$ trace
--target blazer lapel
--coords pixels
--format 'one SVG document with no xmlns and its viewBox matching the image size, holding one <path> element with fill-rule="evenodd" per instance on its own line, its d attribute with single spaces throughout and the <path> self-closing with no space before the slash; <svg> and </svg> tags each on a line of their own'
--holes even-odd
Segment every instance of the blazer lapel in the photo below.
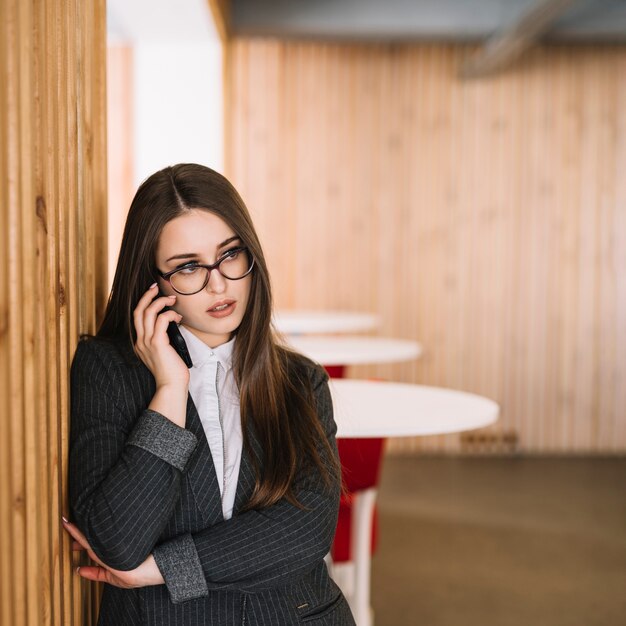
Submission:
<svg viewBox="0 0 626 626">
<path fill-rule="evenodd" d="M 196 407 L 190 394 L 188 394 L 186 417 L 186 428 L 196 435 L 198 444 L 189 464 L 186 475 L 189 481 L 204 522 L 209 526 L 223 520 L 223 516 L 220 489 L 209 445 Z"/>
</svg>

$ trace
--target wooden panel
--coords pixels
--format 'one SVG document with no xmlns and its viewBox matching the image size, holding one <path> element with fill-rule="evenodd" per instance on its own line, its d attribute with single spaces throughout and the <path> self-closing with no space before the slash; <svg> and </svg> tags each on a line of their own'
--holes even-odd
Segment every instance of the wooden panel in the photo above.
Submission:
<svg viewBox="0 0 626 626">
<path fill-rule="evenodd" d="M 228 73 L 229 147 L 226 171 L 244 197 L 259 228 L 271 268 L 278 306 L 376 311 L 384 320 L 380 334 L 415 339 L 424 344 L 425 354 L 417 363 L 353 368 L 352 374 L 458 388 L 492 397 L 503 406 L 501 423 L 486 432 L 494 451 L 509 452 L 514 446 L 497 444 L 509 433 L 518 435 L 518 449 L 528 452 L 623 453 L 626 449 L 626 350 L 626 261 L 626 115 L 626 69 L 626 47 L 549 47 L 533 49 L 515 68 L 491 79 L 463 81 L 458 69 L 474 48 L 459 45 L 341 44 L 239 38 L 230 44 Z M 458 435 L 392 442 L 392 449 L 434 452 L 472 451 Z"/>
<path fill-rule="evenodd" d="M 207 0 L 214 25 L 222 43 L 226 44 L 230 35 L 230 4 L 229 0 Z"/>
<path fill-rule="evenodd" d="M 69 404 L 69 366 L 80 332 L 95 332 L 97 315 L 102 313 L 106 283 L 106 242 L 100 233 L 106 232 L 105 9 L 103 0 L 32 3 L 8 0 L 0 5 L 0 63 L 5 81 L 0 96 L 0 220 L 2 243 L 0 250 L 0 402 L 3 408 L 0 430 L 0 623 L 9 625 L 91 625 L 91 604 L 80 602 L 87 589 L 74 573 L 69 541 L 60 524 L 61 513 L 68 513 L 66 488 Z"/>
<path fill-rule="evenodd" d="M 109 291 L 112 284 L 127 213 L 134 195 L 133 122 L 133 48 L 128 45 L 117 44 L 107 46 L 107 81 L 108 143 L 108 246 L 109 256 L 108 275 Z"/>
</svg>

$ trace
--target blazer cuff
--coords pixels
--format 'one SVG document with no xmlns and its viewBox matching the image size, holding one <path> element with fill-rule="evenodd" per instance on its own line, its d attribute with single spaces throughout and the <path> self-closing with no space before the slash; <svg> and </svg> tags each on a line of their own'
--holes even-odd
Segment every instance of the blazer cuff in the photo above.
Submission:
<svg viewBox="0 0 626 626">
<path fill-rule="evenodd" d="M 208 595 L 208 588 L 195 544 L 191 534 L 185 534 L 157 546 L 153 552 L 153 556 L 163 577 L 170 596 L 171 601 L 175 604 Z"/>
<path fill-rule="evenodd" d="M 197 444 L 197 438 L 192 432 L 178 426 L 159 413 L 147 408 L 140 417 L 135 427 L 127 440 L 127 444 L 133 445 L 148 451 L 180 470 L 184 471 L 187 463 Z"/>
</svg>

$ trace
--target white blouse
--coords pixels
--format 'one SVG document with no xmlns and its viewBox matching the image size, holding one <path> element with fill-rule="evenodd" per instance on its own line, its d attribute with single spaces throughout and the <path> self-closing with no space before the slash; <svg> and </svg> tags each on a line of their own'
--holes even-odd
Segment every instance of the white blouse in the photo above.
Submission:
<svg viewBox="0 0 626 626">
<path fill-rule="evenodd" d="M 189 391 L 196 407 L 211 451 L 222 498 L 222 508 L 224 519 L 230 519 L 232 514 L 240 466 L 243 441 L 241 423 L 239 393 L 235 380 L 232 361 L 235 338 L 213 349 L 208 346 L 183 326 L 179 326 L 193 363 L 190 373 Z"/>
</svg>

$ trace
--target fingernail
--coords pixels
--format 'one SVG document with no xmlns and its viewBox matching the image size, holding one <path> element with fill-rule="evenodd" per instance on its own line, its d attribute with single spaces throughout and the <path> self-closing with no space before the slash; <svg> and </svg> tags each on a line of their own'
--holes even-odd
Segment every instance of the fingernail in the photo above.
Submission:
<svg viewBox="0 0 626 626">
<path fill-rule="evenodd" d="M 68 524 L 69 522 L 67 518 L 63 516 L 62 515 L 62 519 L 64 523 Z"/>
<path fill-rule="evenodd" d="M 80 570 L 80 566 L 76 568 L 76 573 L 79 574 Z"/>
<path fill-rule="evenodd" d="M 155 282 L 151 285 L 150 285 L 149 289 L 152 289 L 157 286 L 157 283 Z"/>
<path fill-rule="evenodd" d="M 168 298 L 176 299 L 176 295 L 171 295 L 167 297 L 170 297 Z"/>
</svg>

